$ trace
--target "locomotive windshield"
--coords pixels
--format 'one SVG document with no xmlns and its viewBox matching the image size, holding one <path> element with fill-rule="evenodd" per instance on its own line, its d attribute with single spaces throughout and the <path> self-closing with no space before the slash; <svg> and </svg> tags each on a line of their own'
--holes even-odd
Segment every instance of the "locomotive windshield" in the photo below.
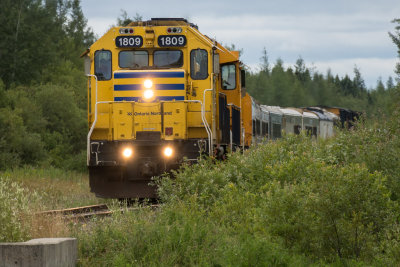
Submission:
<svg viewBox="0 0 400 267">
<path fill-rule="evenodd" d="M 146 51 L 121 51 L 119 54 L 119 66 L 122 68 L 138 68 L 147 67 L 149 64 L 148 56 L 148 52 Z"/>
<path fill-rule="evenodd" d="M 96 75 L 98 80 L 110 80 L 111 78 L 111 68 L 112 70 L 111 62 L 111 52 L 109 51 L 104 50 L 102 51 L 96 51 L 95 54 L 94 62 L 95 74 Z"/>
<path fill-rule="evenodd" d="M 158 50 L 154 52 L 154 60 L 153 65 L 156 67 L 161 67 L 166 68 L 170 67 L 171 68 L 175 68 L 182 67 L 183 65 L 183 55 L 182 51 L 176 50 Z"/>
</svg>

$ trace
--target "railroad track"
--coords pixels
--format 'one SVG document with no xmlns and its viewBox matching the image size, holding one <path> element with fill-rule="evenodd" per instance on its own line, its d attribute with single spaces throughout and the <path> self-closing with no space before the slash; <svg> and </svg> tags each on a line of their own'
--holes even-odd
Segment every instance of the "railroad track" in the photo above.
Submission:
<svg viewBox="0 0 400 267">
<path fill-rule="evenodd" d="M 79 207 L 65 209 L 51 210 L 40 212 L 36 214 L 39 216 L 59 216 L 66 220 L 75 221 L 86 221 L 94 217 L 104 217 L 112 215 L 115 212 L 119 212 L 136 211 L 141 208 L 136 206 L 134 207 L 125 207 L 117 209 L 111 209 L 105 204 L 97 204 L 99 205 L 94 205 Z M 161 205 L 157 204 L 152 204 L 147 206 L 153 209 L 157 208 Z"/>
</svg>

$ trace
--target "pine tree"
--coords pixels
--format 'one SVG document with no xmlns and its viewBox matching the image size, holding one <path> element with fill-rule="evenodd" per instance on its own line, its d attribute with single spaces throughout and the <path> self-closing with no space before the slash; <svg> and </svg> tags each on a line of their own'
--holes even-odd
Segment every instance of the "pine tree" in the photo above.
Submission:
<svg viewBox="0 0 400 267">
<path fill-rule="evenodd" d="M 304 82 L 306 81 L 307 77 L 307 69 L 305 65 L 304 60 L 300 57 L 296 60 L 295 69 L 295 74 L 299 81 Z"/>
<path fill-rule="evenodd" d="M 393 23 L 397 23 L 398 25 L 395 26 L 395 33 L 390 33 L 389 31 L 389 36 L 390 36 L 394 44 L 397 46 L 398 50 L 398 56 L 400 59 L 400 19 L 395 19 L 391 22 Z M 395 71 L 398 75 L 397 81 L 398 80 L 400 83 L 400 63 L 398 63 L 397 62 Z"/>
<path fill-rule="evenodd" d="M 347 74 L 346 74 L 344 78 L 340 81 L 340 86 L 342 91 L 344 95 L 350 95 L 355 96 L 354 84 L 353 82 Z"/>
<path fill-rule="evenodd" d="M 126 26 L 132 22 L 142 21 L 143 17 L 139 14 L 137 12 L 133 18 L 130 18 L 125 10 L 121 9 L 121 13 L 120 15 L 117 19 L 117 26 Z"/>
<path fill-rule="evenodd" d="M 395 86 L 393 80 L 393 79 L 390 75 L 386 83 L 386 86 L 388 90 L 392 90 Z"/>
<path fill-rule="evenodd" d="M 80 0 L 73 0 L 71 4 L 71 11 L 70 20 L 67 26 L 67 33 L 69 37 L 73 39 L 75 44 L 75 48 L 81 48 L 82 46 L 87 47 L 94 42 L 94 35 L 92 29 L 87 27 L 87 19 L 85 18 L 80 5 Z"/>
<path fill-rule="evenodd" d="M 354 79 L 353 80 L 353 96 L 359 96 L 366 91 L 365 83 L 363 78 L 362 78 L 360 70 L 359 70 L 356 65 L 353 70 L 355 75 Z"/>
<path fill-rule="evenodd" d="M 381 93 L 381 95 L 385 93 L 385 87 L 382 81 L 382 79 L 380 76 L 377 82 L 376 90 L 380 95 Z"/>
<path fill-rule="evenodd" d="M 264 46 L 262 53 L 262 57 L 260 58 L 261 62 L 260 64 L 261 72 L 263 72 L 268 76 L 270 73 L 270 69 L 268 55 L 266 48 Z"/>
</svg>

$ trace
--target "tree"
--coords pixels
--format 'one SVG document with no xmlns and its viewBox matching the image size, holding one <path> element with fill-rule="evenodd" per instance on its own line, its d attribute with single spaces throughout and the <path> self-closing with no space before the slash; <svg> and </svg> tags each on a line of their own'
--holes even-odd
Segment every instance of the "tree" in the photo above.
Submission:
<svg viewBox="0 0 400 267">
<path fill-rule="evenodd" d="M 94 38 L 94 34 L 91 28 L 87 27 L 87 19 L 85 18 L 80 5 L 80 0 L 73 0 L 71 4 L 70 20 L 67 26 L 67 33 L 69 37 L 74 41 L 75 49 L 82 48 L 82 46 L 87 47 L 93 43 L 95 39 Z"/>
<path fill-rule="evenodd" d="M 291 92 L 289 91 L 294 89 L 291 85 L 289 77 L 286 72 L 283 65 L 284 64 L 282 59 L 278 58 L 274 66 L 271 71 L 271 83 L 272 87 L 270 101 L 270 105 L 279 105 L 284 106 L 289 104 Z"/>
<path fill-rule="evenodd" d="M 390 75 L 386 83 L 386 86 L 388 90 L 392 90 L 395 86 L 393 80 L 393 79 Z"/>
<path fill-rule="evenodd" d="M 261 62 L 260 64 L 261 70 L 261 72 L 263 72 L 268 75 L 270 74 L 270 69 L 268 55 L 266 48 L 264 46 L 262 53 L 262 57 L 260 58 Z"/>
<path fill-rule="evenodd" d="M 303 83 L 304 83 L 309 80 L 310 80 L 310 72 L 308 68 L 306 68 L 304 60 L 300 57 L 296 60 L 295 69 L 295 74 L 299 81 L 300 81 Z"/>
<path fill-rule="evenodd" d="M 57 65 L 61 64 L 66 60 L 70 60 L 79 68 L 83 68 L 78 56 L 86 45 L 93 40 L 93 33 L 87 28 L 85 19 L 80 8 L 80 0 L 48 0 L 44 1 L 34 0 L 21 0 L 17 1 L 3 0 L 0 15 L 0 34 L 3 38 L 0 38 L 0 77 L 8 89 L 13 84 L 28 84 L 32 82 L 42 82 L 42 76 L 48 72 L 54 70 Z"/>
<path fill-rule="evenodd" d="M 132 22 L 142 21 L 142 16 L 139 14 L 137 12 L 133 18 L 130 18 L 125 10 L 121 9 L 121 14 L 117 19 L 117 26 L 126 26 Z"/>
<path fill-rule="evenodd" d="M 357 66 L 355 66 L 353 70 L 355 75 L 353 79 L 353 91 L 352 93 L 354 97 L 359 96 L 366 91 L 366 88 L 364 80 L 362 77 L 361 73 Z"/>
<path fill-rule="evenodd" d="M 238 51 L 239 53 L 239 58 L 241 58 L 243 53 L 244 53 L 244 52 L 243 48 L 237 48 L 235 44 L 227 45 L 229 44 L 224 44 L 223 46 L 230 51 Z"/>
<path fill-rule="evenodd" d="M 346 74 L 344 78 L 340 80 L 340 87 L 344 95 L 350 95 L 355 96 L 356 94 L 354 88 L 354 84 L 353 82 L 347 74 Z"/>
<path fill-rule="evenodd" d="M 395 19 L 391 22 L 393 23 L 397 23 L 398 25 L 395 26 L 395 32 L 393 33 L 389 32 L 389 36 L 390 36 L 394 44 L 397 46 L 398 50 L 398 56 L 400 59 L 400 19 Z M 399 77 L 397 78 L 400 83 L 400 63 L 397 63 L 396 66 L 395 72 L 397 73 Z"/>
<path fill-rule="evenodd" d="M 80 5 L 80 0 L 3 0 L 0 15 L 0 83 L 0 169 L 9 168 L 24 164 L 37 164 L 41 162 L 48 162 L 58 166 L 72 166 L 78 162 L 84 164 L 85 160 L 77 161 L 74 157 L 85 149 L 86 121 L 86 80 L 83 74 L 83 65 L 79 55 L 88 45 L 94 41 L 92 30 L 86 26 L 87 21 L 82 12 Z"/>
<path fill-rule="evenodd" d="M 376 91 L 380 94 L 384 94 L 385 92 L 385 87 L 382 81 L 382 79 L 380 76 L 377 82 L 377 84 Z"/>
</svg>

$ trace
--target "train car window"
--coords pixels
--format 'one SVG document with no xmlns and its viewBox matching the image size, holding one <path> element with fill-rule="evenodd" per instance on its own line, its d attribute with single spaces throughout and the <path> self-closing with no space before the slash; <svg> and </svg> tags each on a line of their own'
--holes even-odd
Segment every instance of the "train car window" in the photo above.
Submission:
<svg viewBox="0 0 400 267">
<path fill-rule="evenodd" d="M 229 65 L 224 65 L 221 67 L 222 83 L 222 88 L 226 90 L 232 90 L 236 88 L 236 68 L 235 64 L 227 64 Z"/>
<path fill-rule="evenodd" d="M 256 120 L 256 133 L 259 137 L 261 134 L 261 129 L 260 120 Z"/>
<path fill-rule="evenodd" d="M 316 137 L 317 137 L 317 127 L 312 127 L 312 135 Z"/>
<path fill-rule="evenodd" d="M 148 53 L 147 51 L 121 51 L 119 54 L 119 67 L 122 68 L 127 68 L 134 69 L 149 66 Z"/>
<path fill-rule="evenodd" d="M 299 135 L 301 131 L 301 126 L 299 125 L 295 125 L 294 128 L 294 134 Z"/>
<path fill-rule="evenodd" d="M 312 135 L 312 127 L 308 126 L 304 127 L 306 128 L 306 134 L 310 136 Z"/>
<path fill-rule="evenodd" d="M 190 74 L 192 79 L 197 80 L 203 80 L 207 78 L 208 76 L 208 55 L 206 50 L 198 49 L 196 49 L 191 51 L 190 56 Z"/>
<path fill-rule="evenodd" d="M 281 125 L 279 124 L 272 123 L 272 135 L 273 139 L 278 138 L 282 137 L 281 136 Z"/>
<path fill-rule="evenodd" d="M 98 80 L 100 81 L 109 80 L 111 79 L 112 67 L 111 63 L 112 61 L 111 51 L 103 50 L 99 51 L 95 51 L 94 61 L 94 70 Z"/>
<path fill-rule="evenodd" d="M 268 123 L 264 122 L 262 122 L 262 133 L 263 137 L 264 135 L 268 135 Z"/>
<path fill-rule="evenodd" d="M 256 121 L 254 120 L 252 120 L 252 124 L 253 128 L 252 126 L 252 133 L 254 137 L 256 134 Z"/>
<path fill-rule="evenodd" d="M 242 69 L 240 73 L 241 73 L 241 77 L 240 75 L 241 81 L 241 87 L 244 88 L 246 87 L 246 81 L 245 83 L 246 78 L 246 74 L 245 70 Z"/>
<path fill-rule="evenodd" d="M 153 65 L 156 67 L 171 68 L 175 68 L 182 67 L 183 65 L 183 52 L 179 50 L 156 50 L 153 55 L 154 59 Z"/>
</svg>

